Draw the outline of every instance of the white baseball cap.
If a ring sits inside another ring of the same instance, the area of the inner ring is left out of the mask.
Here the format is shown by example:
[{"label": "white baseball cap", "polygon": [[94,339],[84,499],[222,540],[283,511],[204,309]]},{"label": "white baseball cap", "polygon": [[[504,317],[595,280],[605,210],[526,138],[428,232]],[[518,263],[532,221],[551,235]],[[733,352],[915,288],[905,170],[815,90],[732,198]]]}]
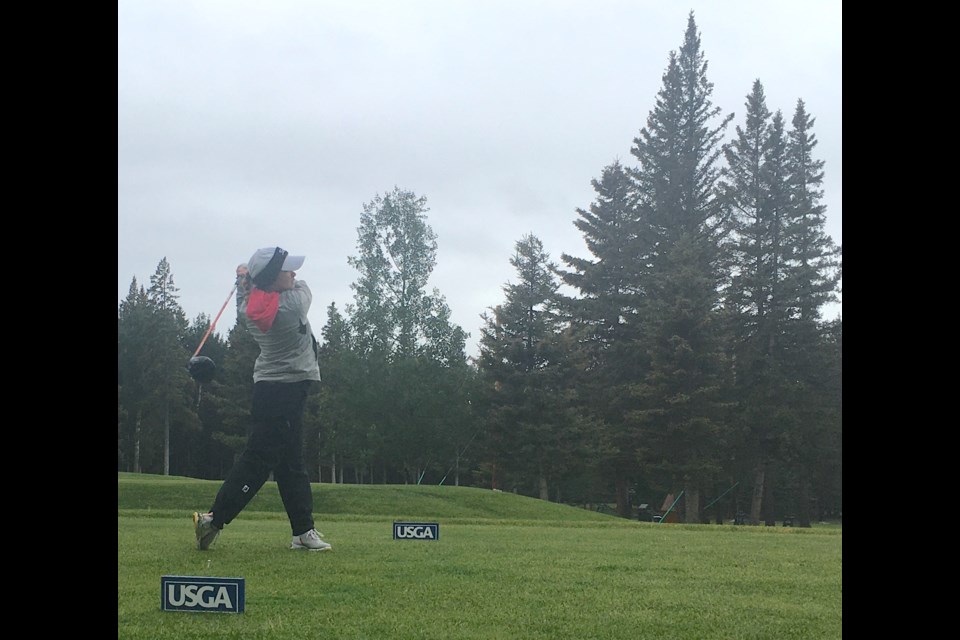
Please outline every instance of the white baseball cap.
[{"label": "white baseball cap", "polygon": [[291,255],[280,247],[265,247],[257,250],[250,259],[247,264],[249,275],[258,287],[263,288],[271,285],[281,271],[296,271],[304,264],[305,256]]}]

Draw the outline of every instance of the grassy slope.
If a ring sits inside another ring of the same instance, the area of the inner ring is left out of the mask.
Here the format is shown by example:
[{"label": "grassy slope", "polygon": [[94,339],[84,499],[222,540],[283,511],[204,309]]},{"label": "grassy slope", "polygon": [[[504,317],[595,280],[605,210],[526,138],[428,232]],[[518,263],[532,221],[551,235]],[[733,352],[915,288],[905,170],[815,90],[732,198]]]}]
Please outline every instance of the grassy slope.
[{"label": "grassy slope", "polygon": [[[409,485],[335,485],[314,483],[313,487],[315,516],[318,521],[340,519],[344,517],[366,519],[455,520],[472,519],[581,522],[626,524],[623,519],[582,509],[513,494],[468,487]],[[209,508],[221,482],[188,478],[118,473],[118,510],[157,511],[163,516]],[[243,517],[285,517],[276,482],[267,482],[243,512]]]}]

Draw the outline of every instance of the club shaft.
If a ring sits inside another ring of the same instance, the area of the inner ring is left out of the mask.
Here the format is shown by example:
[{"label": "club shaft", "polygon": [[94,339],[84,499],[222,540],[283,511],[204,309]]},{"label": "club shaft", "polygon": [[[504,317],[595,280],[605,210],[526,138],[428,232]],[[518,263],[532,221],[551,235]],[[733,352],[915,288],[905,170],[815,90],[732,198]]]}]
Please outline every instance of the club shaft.
[{"label": "club shaft", "polygon": [[193,355],[194,358],[199,354],[207,339],[215,327],[223,312],[233,296],[236,289],[236,285],[234,285],[220,309],[218,313],[210,325]]}]

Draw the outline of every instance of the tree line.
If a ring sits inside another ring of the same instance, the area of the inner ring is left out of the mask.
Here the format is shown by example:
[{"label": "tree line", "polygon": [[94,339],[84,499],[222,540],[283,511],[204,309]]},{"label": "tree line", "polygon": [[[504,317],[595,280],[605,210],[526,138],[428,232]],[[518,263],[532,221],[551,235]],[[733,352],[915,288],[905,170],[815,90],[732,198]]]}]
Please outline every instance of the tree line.
[{"label": "tree line", "polygon": [[[306,451],[316,482],[461,484],[513,491],[567,503],[613,502],[625,517],[642,501],[657,509],[668,495],[686,522],[722,521],[740,511],[754,524],[793,515],[801,526],[842,512],[842,320],[822,318],[823,307],[838,298],[841,279],[841,250],[826,233],[822,188],[824,163],[816,158],[815,120],[798,99],[788,126],[781,111],[770,111],[759,79],[747,95],[745,117],[726,138],[732,118],[713,105],[699,34],[691,12],[680,51],[670,53],[655,104],[631,148],[632,162],[612,161],[592,183],[595,199],[574,218],[590,256],[560,255],[557,263],[533,232],[519,238],[509,259],[517,276],[503,285],[503,298],[483,314],[477,358],[465,357],[466,332],[453,322],[445,297],[428,283],[436,260],[437,239],[428,222],[427,197],[396,187],[363,205],[358,228],[352,302],[342,310],[331,302],[320,338],[321,385],[309,400],[305,418]],[[239,322],[223,338],[211,332],[202,351],[218,365],[215,380],[198,386],[184,367],[211,325],[204,313],[189,322],[179,306],[172,268],[164,257],[146,287],[134,278],[118,310],[118,470],[222,479],[240,452],[247,432],[256,344]]]}]

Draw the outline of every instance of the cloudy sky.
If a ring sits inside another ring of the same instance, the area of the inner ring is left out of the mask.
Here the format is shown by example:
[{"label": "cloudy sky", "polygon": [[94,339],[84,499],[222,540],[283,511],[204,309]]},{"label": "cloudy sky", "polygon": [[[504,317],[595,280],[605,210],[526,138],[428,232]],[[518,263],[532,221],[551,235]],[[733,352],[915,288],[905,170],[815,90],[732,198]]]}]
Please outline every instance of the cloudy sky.
[{"label": "cloudy sky", "polygon": [[[310,318],[318,337],[331,302],[342,312],[354,300],[350,285],[358,276],[346,259],[357,254],[357,230],[363,205],[397,187],[427,198],[428,222],[438,236],[437,264],[430,282],[445,297],[456,323],[469,333],[467,355],[475,355],[482,312],[503,301],[503,285],[517,277],[509,263],[516,241],[529,232],[541,239],[554,262],[564,253],[589,257],[575,222],[577,208],[587,208],[596,197],[590,183],[614,159],[635,167],[630,149],[654,104],[670,54],[681,47],[689,13],[693,11],[714,89],[713,104],[736,116],[728,131],[743,123],[745,98],[759,78],[771,111],[781,110],[788,125],[799,98],[815,119],[816,155],[826,163],[824,187],[829,235],[842,244],[842,5],[840,0],[394,0],[118,0],[118,303],[126,296],[133,278],[146,286],[163,257],[169,261],[187,318],[217,314],[234,284],[234,269],[258,248],[277,245],[308,258],[298,274],[315,293]],[[232,301],[216,328],[222,335],[234,325]]]}]

